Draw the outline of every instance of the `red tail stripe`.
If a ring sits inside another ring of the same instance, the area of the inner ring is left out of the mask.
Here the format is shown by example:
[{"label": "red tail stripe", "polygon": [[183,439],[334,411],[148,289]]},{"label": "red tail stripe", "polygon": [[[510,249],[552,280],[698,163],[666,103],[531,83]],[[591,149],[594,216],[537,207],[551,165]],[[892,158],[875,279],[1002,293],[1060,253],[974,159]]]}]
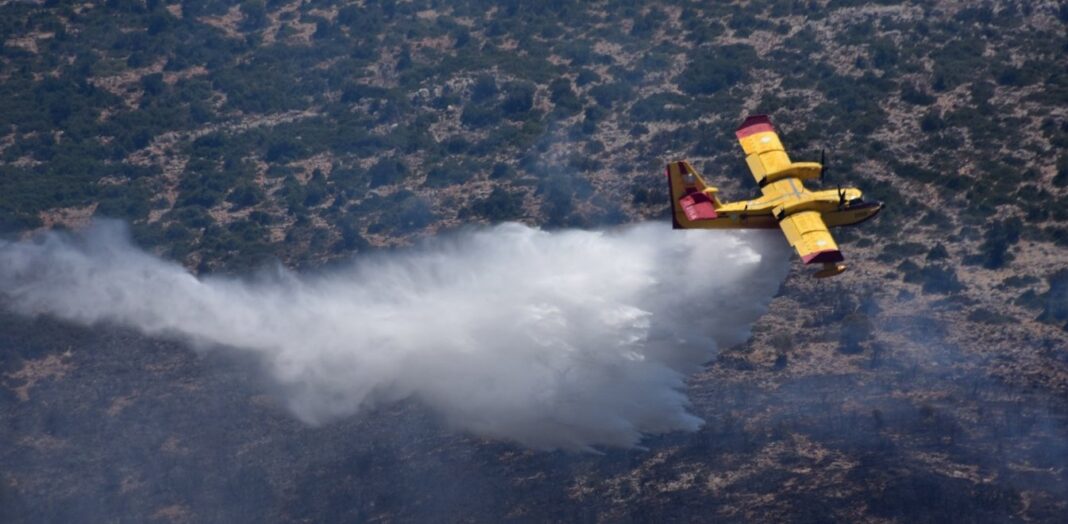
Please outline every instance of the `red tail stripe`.
[{"label": "red tail stripe", "polygon": [[747,118],[736,131],[737,138],[741,139],[756,133],[763,132],[773,132],[774,128],[768,116],[764,115],[754,115]]}]

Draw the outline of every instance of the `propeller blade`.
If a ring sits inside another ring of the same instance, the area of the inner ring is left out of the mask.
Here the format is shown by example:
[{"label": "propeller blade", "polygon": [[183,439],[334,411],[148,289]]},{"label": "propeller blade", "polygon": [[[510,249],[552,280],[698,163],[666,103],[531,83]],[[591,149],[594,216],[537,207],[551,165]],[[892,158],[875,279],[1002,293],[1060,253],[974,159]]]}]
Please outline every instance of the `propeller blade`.
[{"label": "propeller blade", "polygon": [[825,163],[826,159],[825,154],[825,149],[821,148],[820,156],[820,160],[819,162],[821,166],[819,177],[821,184],[823,183],[825,175],[826,169],[826,165]]},{"label": "propeller blade", "polygon": [[844,190],[842,189],[841,184],[838,184],[837,188],[839,200],[838,205],[840,208],[845,205],[845,200],[846,194]]}]

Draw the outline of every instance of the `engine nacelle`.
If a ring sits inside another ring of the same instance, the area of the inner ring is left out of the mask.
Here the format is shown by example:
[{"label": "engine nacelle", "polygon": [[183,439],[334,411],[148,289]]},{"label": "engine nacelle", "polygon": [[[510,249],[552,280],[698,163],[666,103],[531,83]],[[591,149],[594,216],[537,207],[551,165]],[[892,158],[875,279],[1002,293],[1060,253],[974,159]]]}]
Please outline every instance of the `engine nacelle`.
[{"label": "engine nacelle", "polygon": [[815,162],[796,162],[789,164],[786,168],[776,171],[770,172],[765,174],[764,178],[759,181],[759,185],[762,187],[768,184],[785,178],[792,177],[803,180],[807,180],[818,179],[822,170],[822,164]]}]

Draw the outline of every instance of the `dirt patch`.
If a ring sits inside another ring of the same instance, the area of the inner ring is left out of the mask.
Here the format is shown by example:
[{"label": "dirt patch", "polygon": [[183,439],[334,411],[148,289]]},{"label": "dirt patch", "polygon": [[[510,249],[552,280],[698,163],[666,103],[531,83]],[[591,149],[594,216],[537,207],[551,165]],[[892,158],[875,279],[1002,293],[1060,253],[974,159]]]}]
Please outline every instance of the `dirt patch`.
[{"label": "dirt patch", "polygon": [[191,513],[188,507],[180,504],[175,504],[161,508],[151,515],[153,519],[162,520],[166,520],[172,522],[187,522],[191,521]]},{"label": "dirt patch", "polygon": [[30,437],[26,437],[19,440],[19,444],[23,446],[32,448],[38,451],[45,452],[65,449],[68,445],[67,441],[47,434],[41,434]]},{"label": "dirt patch", "polygon": [[[72,354],[70,350],[60,354],[51,354],[38,359],[24,361],[22,367],[19,371],[6,374],[3,384],[14,392],[21,402],[30,400],[29,391],[38,383],[47,379],[59,379],[66,375],[74,366],[69,362]],[[21,382],[21,384],[13,386],[9,381]]]},{"label": "dirt patch", "polygon": [[122,412],[123,410],[134,402],[135,396],[133,395],[125,395],[114,398],[106,411],[107,415],[112,417],[116,416]]},{"label": "dirt patch", "polygon": [[172,72],[165,72],[163,79],[166,84],[173,85],[179,81],[197,76],[207,75],[208,71],[205,67],[197,65],[180,71]]},{"label": "dirt patch", "polygon": [[332,154],[328,153],[322,153],[294,162],[289,163],[287,166],[301,169],[300,173],[295,174],[296,178],[303,184],[307,183],[313,175],[315,170],[319,170],[323,175],[329,178],[336,160]]},{"label": "dirt patch", "polygon": [[169,436],[161,446],[160,450],[167,453],[184,454],[188,452],[188,449],[182,445],[181,440],[173,436]]},{"label": "dirt patch", "polygon": [[220,30],[228,37],[233,38],[242,38],[242,34],[237,28],[239,23],[244,20],[244,15],[240,10],[240,6],[235,5],[224,15],[217,17],[202,17],[197,20],[200,22]]},{"label": "dirt patch", "polygon": [[71,229],[77,229],[88,225],[98,206],[98,203],[93,203],[83,207],[77,207],[57,208],[39,212],[38,216],[43,225],[36,231],[49,230],[61,226]]},{"label": "dirt patch", "polygon": [[142,68],[130,69],[116,75],[89,78],[89,83],[98,88],[103,89],[124,100],[126,106],[131,109],[137,109],[144,91],[139,84],[146,75],[161,73],[166,63],[166,59],[162,58],[150,65]]},{"label": "dirt patch", "polygon": [[4,42],[4,46],[21,48],[33,54],[39,54],[38,41],[53,38],[55,35],[51,32],[36,32],[27,35],[10,38]]}]

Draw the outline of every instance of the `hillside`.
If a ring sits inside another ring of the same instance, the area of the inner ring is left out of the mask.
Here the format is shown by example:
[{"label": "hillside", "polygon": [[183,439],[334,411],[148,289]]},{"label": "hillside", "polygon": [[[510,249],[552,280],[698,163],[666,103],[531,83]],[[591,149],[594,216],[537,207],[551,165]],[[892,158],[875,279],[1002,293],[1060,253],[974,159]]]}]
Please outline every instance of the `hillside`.
[{"label": "hillside", "polygon": [[794,159],[830,158],[827,185],[847,184],[888,205],[876,220],[836,232],[852,270],[831,281],[814,281],[797,262],[747,343],[722,350],[688,385],[695,412],[707,421],[698,433],[651,436],[642,450],[604,450],[603,456],[534,451],[452,432],[416,403],[407,401],[321,428],[305,427],[276,403],[253,365],[106,325],[88,329],[45,318],[0,315],[0,517],[12,521],[131,520],[193,521],[460,520],[729,521],[1063,521],[1068,515],[1068,82],[1068,9],[1056,2],[913,2],[832,0],[755,2],[279,1],[68,1],[0,2],[0,230],[6,238],[26,238],[45,229],[80,228],[95,216],[128,221],[137,243],[202,275],[241,274],[274,262],[307,270],[476,224],[518,221],[548,229],[612,227],[668,217],[664,162],[687,157],[730,200],[757,194],[732,132],[746,114],[770,113]]}]

